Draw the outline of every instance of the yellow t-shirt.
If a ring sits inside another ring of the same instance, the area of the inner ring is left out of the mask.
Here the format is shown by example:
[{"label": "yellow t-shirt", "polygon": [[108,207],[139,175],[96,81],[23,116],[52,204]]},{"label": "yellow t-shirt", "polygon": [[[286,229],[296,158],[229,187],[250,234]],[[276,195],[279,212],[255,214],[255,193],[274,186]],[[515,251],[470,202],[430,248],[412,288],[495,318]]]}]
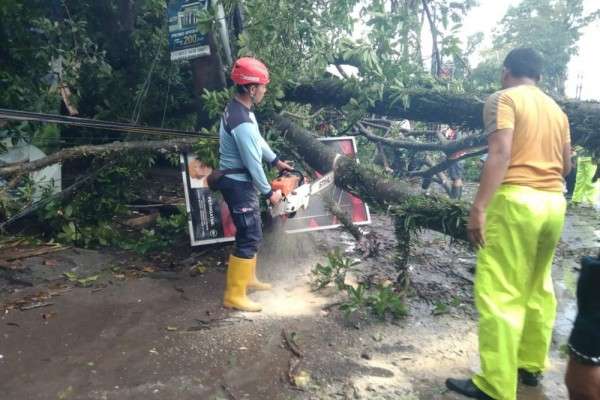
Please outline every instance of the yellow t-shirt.
[{"label": "yellow t-shirt", "polygon": [[563,191],[563,151],[564,145],[571,142],[568,118],[555,101],[545,94],[538,87],[531,85],[522,85],[499,91],[490,96],[486,102],[484,109],[485,133],[490,134],[499,129],[514,129],[511,158],[507,173],[502,183],[527,186],[542,190],[553,191]]}]

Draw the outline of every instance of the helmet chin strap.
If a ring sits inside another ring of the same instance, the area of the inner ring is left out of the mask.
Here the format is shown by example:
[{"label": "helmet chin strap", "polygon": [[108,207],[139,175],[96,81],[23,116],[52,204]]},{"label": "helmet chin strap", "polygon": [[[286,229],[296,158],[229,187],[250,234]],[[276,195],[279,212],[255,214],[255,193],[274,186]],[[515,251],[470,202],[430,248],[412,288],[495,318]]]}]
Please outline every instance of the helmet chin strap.
[{"label": "helmet chin strap", "polygon": [[[256,96],[255,92],[253,93],[251,89],[247,89],[247,93],[248,93],[251,100],[252,105],[255,106],[256,106],[257,102],[256,101]],[[254,86],[255,90],[256,92],[256,86]]]},{"label": "helmet chin strap", "polygon": [[244,89],[246,93],[250,98],[252,105],[255,106],[256,104],[256,103],[255,99],[256,95],[252,93],[250,89],[246,86],[244,86]]}]

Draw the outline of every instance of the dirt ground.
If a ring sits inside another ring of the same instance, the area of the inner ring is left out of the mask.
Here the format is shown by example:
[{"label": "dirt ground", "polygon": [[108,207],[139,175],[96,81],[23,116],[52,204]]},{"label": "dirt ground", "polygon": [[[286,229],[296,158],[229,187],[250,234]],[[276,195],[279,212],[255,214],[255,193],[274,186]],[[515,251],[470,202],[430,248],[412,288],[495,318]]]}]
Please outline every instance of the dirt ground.
[{"label": "dirt ground", "polygon": [[[478,369],[476,314],[472,302],[473,252],[432,232],[422,232],[412,253],[410,264],[415,291],[409,302],[410,315],[402,320],[382,322],[367,316],[344,317],[332,304],[340,299],[332,288],[313,293],[310,289],[310,270],[335,246],[351,257],[360,259],[349,236],[337,230],[310,234],[282,235],[275,232],[268,234],[259,258],[259,274],[276,285],[272,292],[252,293],[251,297],[265,305],[262,313],[231,312],[221,308],[227,247],[196,250],[184,260],[174,255],[172,260],[147,259],[112,250],[96,251],[73,249],[25,260],[27,274],[12,280],[2,279],[0,299],[5,310],[0,318],[0,398],[9,400],[64,399],[189,399],[226,400],[391,399],[456,400],[460,398],[444,390],[445,377],[465,377]],[[574,298],[578,256],[598,247],[599,218],[592,210],[570,210],[564,236],[555,261],[556,286],[560,304],[552,351],[552,366],[538,390],[520,389],[519,399],[567,399],[562,380],[566,363],[561,350],[566,341],[576,310]],[[393,279],[393,228],[387,216],[377,215],[370,229],[377,234],[383,249],[378,256],[361,260],[361,275],[374,280]],[[82,288],[64,278],[65,271],[81,276],[99,275],[92,287]],[[287,336],[301,357],[294,355],[282,336]],[[298,387],[290,385],[290,369]]]}]

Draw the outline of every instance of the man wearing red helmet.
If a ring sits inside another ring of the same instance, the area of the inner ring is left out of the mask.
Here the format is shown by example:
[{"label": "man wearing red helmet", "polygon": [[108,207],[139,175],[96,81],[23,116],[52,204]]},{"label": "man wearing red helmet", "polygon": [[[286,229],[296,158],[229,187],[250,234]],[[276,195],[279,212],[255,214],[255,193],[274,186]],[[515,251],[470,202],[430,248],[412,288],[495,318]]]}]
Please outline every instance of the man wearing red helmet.
[{"label": "man wearing red helmet", "polygon": [[261,135],[252,107],[262,101],[266,92],[266,86],[269,82],[269,73],[267,67],[259,60],[249,57],[242,57],[236,61],[232,69],[231,78],[235,84],[236,94],[225,107],[220,126],[220,170],[231,170],[217,183],[229,208],[234,223],[236,227],[235,248],[229,259],[227,282],[224,299],[224,306],[245,311],[261,311],[261,306],[246,297],[246,289],[269,290],[271,286],[258,280],[256,276],[256,256],[262,237],[260,211],[257,190],[274,205],[281,200],[281,191],[272,191],[262,166],[263,160],[280,170],[293,169],[278,158]]}]

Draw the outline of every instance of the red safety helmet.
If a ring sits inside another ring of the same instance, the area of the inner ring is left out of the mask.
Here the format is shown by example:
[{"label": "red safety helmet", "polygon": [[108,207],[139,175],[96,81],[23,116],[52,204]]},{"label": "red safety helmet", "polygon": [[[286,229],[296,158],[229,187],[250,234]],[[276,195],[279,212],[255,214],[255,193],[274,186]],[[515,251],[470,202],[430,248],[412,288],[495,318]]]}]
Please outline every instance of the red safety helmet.
[{"label": "red safety helmet", "polygon": [[241,85],[254,84],[267,84],[270,82],[268,69],[262,62],[257,59],[250,57],[242,57],[235,61],[231,74],[231,78],[235,84]]}]

